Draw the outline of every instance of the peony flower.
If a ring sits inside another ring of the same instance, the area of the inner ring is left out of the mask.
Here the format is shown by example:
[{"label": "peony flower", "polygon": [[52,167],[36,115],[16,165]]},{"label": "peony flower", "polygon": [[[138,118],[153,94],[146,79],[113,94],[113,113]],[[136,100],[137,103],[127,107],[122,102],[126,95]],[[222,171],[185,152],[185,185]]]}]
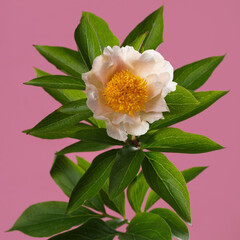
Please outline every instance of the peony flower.
[{"label": "peony flower", "polygon": [[149,50],[145,51],[141,54],[132,47],[129,46],[123,47],[114,46],[113,48],[107,47],[104,49],[103,54],[94,59],[92,68],[89,72],[82,74],[82,78],[86,84],[87,104],[94,114],[94,118],[106,121],[107,125],[107,132],[110,137],[123,141],[127,139],[128,134],[139,136],[144,134],[148,131],[150,123],[163,118],[163,112],[169,111],[166,103],[164,99],[169,92],[176,90],[176,84],[173,80],[173,68],[170,63],[163,58],[161,54],[153,50]]}]

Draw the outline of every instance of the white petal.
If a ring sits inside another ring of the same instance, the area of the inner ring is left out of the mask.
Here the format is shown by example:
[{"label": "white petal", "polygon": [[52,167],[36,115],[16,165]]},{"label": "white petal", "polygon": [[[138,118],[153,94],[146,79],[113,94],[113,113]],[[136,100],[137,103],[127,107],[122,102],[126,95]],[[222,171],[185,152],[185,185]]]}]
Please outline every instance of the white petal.
[{"label": "white petal", "polygon": [[168,107],[165,100],[164,101],[164,97],[163,99],[160,93],[159,95],[158,95],[149,101],[145,104],[145,112],[160,112],[160,113],[164,112],[169,111]]},{"label": "white petal", "polygon": [[109,81],[116,70],[117,66],[115,62],[113,61],[112,60],[110,56],[105,55],[101,55],[94,59],[92,68],[91,72],[95,75],[92,75],[93,80],[101,82],[103,85],[104,87],[108,81]]},{"label": "white petal", "polygon": [[146,121],[150,123],[152,123],[160,119],[164,119],[163,114],[160,112],[142,112],[140,116],[141,116],[141,119]]},{"label": "white petal", "polygon": [[178,84],[175,82],[170,81],[166,84],[166,87],[164,87],[162,94],[163,99],[167,94],[176,90],[176,86]]},{"label": "white petal", "polygon": [[156,74],[152,74],[146,77],[146,79],[148,86],[148,101],[161,93],[165,86],[167,81],[169,80],[169,74],[165,72],[166,73]]},{"label": "white petal", "polygon": [[94,113],[94,117],[96,117],[96,118],[100,115],[105,115],[105,114],[113,112],[113,110],[105,104],[102,98],[103,98],[102,94],[99,94],[99,90],[93,85],[89,84],[86,84],[87,101],[86,103],[90,110]]},{"label": "white petal", "polygon": [[123,141],[127,140],[127,133],[122,124],[117,125],[109,124],[107,126],[107,134],[111,137],[120,141]]},{"label": "white petal", "polygon": [[135,136],[139,136],[144,134],[148,131],[149,127],[149,124],[145,121],[141,121],[137,124],[135,124],[125,123],[124,126],[128,134],[134,135]]}]

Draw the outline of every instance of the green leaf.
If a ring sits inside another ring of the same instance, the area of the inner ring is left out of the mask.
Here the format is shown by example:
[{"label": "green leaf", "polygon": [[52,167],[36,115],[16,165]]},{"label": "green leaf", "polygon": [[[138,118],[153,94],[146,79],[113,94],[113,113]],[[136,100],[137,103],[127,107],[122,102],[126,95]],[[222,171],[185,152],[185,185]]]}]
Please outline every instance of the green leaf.
[{"label": "green leaf", "polygon": [[127,230],[126,234],[122,233],[119,237],[120,240],[172,240],[171,231],[167,223],[159,216],[155,214],[149,213],[142,213],[137,215],[131,220],[131,221],[128,227],[127,226]]},{"label": "green leaf", "polygon": [[76,132],[72,137],[73,137],[80,140],[88,142],[96,142],[109,145],[124,145],[125,143],[121,141],[114,139],[108,136],[108,135],[105,128],[100,128],[98,129],[94,128],[90,128],[92,129],[87,129]]},{"label": "green leaf", "polygon": [[[182,174],[186,182],[187,183],[194,179],[196,177],[208,167],[195,167],[182,171]],[[154,203],[158,201],[160,199],[159,195],[152,190],[149,193],[146,203],[144,211],[146,211],[151,207],[152,207]]]},{"label": "green leaf", "polygon": [[39,86],[45,88],[64,89],[74,89],[85,90],[85,83],[79,78],[69,76],[59,75],[47,75],[49,76],[44,76],[33,79],[23,84],[35,86]]},{"label": "green leaf", "polygon": [[124,146],[118,153],[110,174],[109,181],[109,194],[111,199],[113,199],[119,195],[131,182],[134,179],[138,172],[140,168],[141,163],[144,157],[144,153],[140,150],[137,148],[130,146]]},{"label": "green leaf", "polygon": [[50,173],[53,179],[56,183],[68,197],[71,195],[72,191],[76,184],[82,176],[83,176],[84,172],[79,166],[74,163],[64,155],[60,155],[62,156],[56,156],[52,167],[50,171]]},{"label": "green leaf", "polygon": [[[80,178],[84,175],[85,171],[85,170],[78,166],[65,156],[61,155],[63,156],[56,156],[52,167],[50,173],[53,179],[56,183],[68,197],[71,195],[72,191],[78,182]],[[84,205],[88,207],[92,208],[100,212],[106,213],[105,212],[105,210],[99,194],[97,194],[97,195],[85,202]]]},{"label": "green leaf", "polygon": [[[85,92],[78,90],[61,89],[43,88],[46,92],[56,100],[62,104],[64,104],[68,102],[78,100],[84,98],[86,98],[86,96]],[[36,72],[38,78],[39,77],[46,76],[50,75],[50,74],[39,69],[35,68],[34,68]]]},{"label": "green leaf", "polygon": [[94,117],[90,117],[87,121],[93,125],[99,128],[106,128],[106,122],[102,120],[95,119]]},{"label": "green leaf", "polygon": [[182,171],[182,175],[184,176],[185,180],[187,183],[194,179],[195,178],[206,169],[209,168],[205,166],[203,167],[195,167]]},{"label": "green leaf", "polygon": [[92,63],[95,58],[103,53],[103,49],[108,46],[112,47],[116,45],[119,45],[119,41],[117,37],[113,35],[113,34],[109,28],[107,23],[102,19],[91,13],[87,12],[83,12],[81,20],[78,26],[75,31],[75,40],[78,47],[80,53],[84,58],[87,65],[91,68]]},{"label": "green leaf", "polygon": [[79,207],[87,200],[96,195],[100,190],[106,181],[109,176],[113,163],[116,157],[116,154],[118,150],[114,149],[107,152],[105,152],[96,157],[93,161],[91,165],[88,169],[84,175],[79,181],[75,187],[71,195],[69,202],[67,211],[71,213],[72,212]]},{"label": "green leaf", "polygon": [[180,85],[186,88],[191,90],[195,90],[202,86],[208,79],[211,75],[217,66],[221,63],[225,56],[218,56],[214,57],[210,57],[184,66],[174,71],[174,81],[178,83]]},{"label": "green leaf", "polygon": [[126,223],[127,223],[127,220],[119,219],[112,219],[114,220],[109,220],[105,222],[108,226],[114,229],[116,229],[120,227]]},{"label": "green leaf", "polygon": [[118,232],[113,229],[110,227],[103,221],[99,219],[91,219],[86,223],[78,228],[61,234],[53,237],[48,240],[81,240],[112,240]]},{"label": "green leaf", "polygon": [[142,45],[143,50],[154,49],[156,49],[163,41],[163,26],[164,28],[163,19],[163,6],[162,6],[151,14],[135,27],[126,38],[123,43],[122,46],[130,45],[130,44],[142,35],[146,33],[147,32],[148,34],[145,39]]},{"label": "green leaf", "polygon": [[[29,130],[25,131],[28,134],[39,137],[46,135],[49,133],[52,135],[53,132],[56,131],[70,127],[80,122],[81,121],[86,119],[92,115],[92,113],[90,110],[86,110],[73,115],[62,113],[57,110],[50,114],[37,124],[36,126]],[[83,131],[87,130],[89,129],[85,129]]]},{"label": "green leaf", "polygon": [[199,103],[195,97],[189,91],[182,87],[177,85],[175,91],[168,94],[165,99],[170,111],[170,114],[182,113],[191,110],[198,105],[199,105]]},{"label": "green leaf", "polygon": [[70,137],[75,133],[81,130],[93,128],[92,126],[86,124],[80,123],[75,124],[75,125],[62,128],[58,129],[53,129],[41,132],[38,131],[34,132],[36,131],[30,132],[32,131],[31,129],[23,131],[25,133],[29,134],[29,133],[33,136],[34,136],[45,139],[58,139],[63,138]]},{"label": "green leaf", "polygon": [[167,152],[186,153],[203,153],[218,150],[224,148],[218,144],[206,137],[201,135],[184,132],[182,130],[175,128],[164,128],[154,132],[150,132],[140,137],[141,145],[141,149],[147,149],[153,151]]},{"label": "green leaf", "polygon": [[136,38],[133,42],[128,45],[131,46],[137,51],[142,52],[143,44],[143,43],[145,39],[148,34],[148,32],[145,33]]},{"label": "green leaf", "polygon": [[88,161],[81,157],[77,156],[76,155],[76,159],[79,167],[83,169],[84,171],[88,171],[87,170],[90,166],[91,165]]},{"label": "green leaf", "polygon": [[[63,106],[58,109],[58,111],[67,114],[71,114],[71,115],[80,113],[84,113],[85,112],[89,114],[86,116],[91,116],[92,114],[91,110],[90,110],[86,104],[86,99],[81,99],[79,100],[78,100],[64,104]],[[86,120],[85,118],[84,120]]]},{"label": "green leaf", "polygon": [[154,205],[160,198],[160,196],[152,190],[150,190],[148,197],[146,202],[144,211],[146,211]]},{"label": "green leaf", "polygon": [[125,196],[124,192],[123,192],[115,198],[112,200],[110,200],[108,191],[109,187],[109,181],[108,181],[104,184],[103,188],[100,191],[100,195],[102,199],[102,200],[107,207],[118,213],[125,218]]},{"label": "green leaf", "polygon": [[205,92],[197,92],[193,93],[194,97],[201,103],[188,112],[185,112],[177,114],[172,115],[172,114],[165,113],[164,115],[165,119],[161,119],[155,122],[151,125],[150,129],[153,129],[167,127],[187,119],[195,115],[196,115],[206,109],[223,96],[229,92],[226,91],[209,91]]},{"label": "green leaf", "polygon": [[143,162],[142,167],[144,175],[148,183],[153,190],[166,202],[177,212],[182,219],[189,223],[191,222],[190,203],[189,195],[185,180],[182,174],[178,170],[163,154],[156,152],[145,152],[146,157]]},{"label": "green leaf", "polygon": [[111,147],[111,145],[104,144],[96,142],[88,142],[80,141],[78,142],[68,146],[56,153],[58,155],[66,154],[70,153],[79,152],[89,152],[103,150]]},{"label": "green leaf", "polygon": [[127,194],[128,200],[132,208],[136,213],[140,213],[141,211],[141,207],[146,194],[149,187],[148,183],[146,181],[144,176],[142,172],[130,183],[129,187],[128,185]]},{"label": "green leaf", "polygon": [[105,213],[106,213],[105,210],[104,205],[99,193],[97,194],[93,197],[88,200],[84,203],[84,206],[91,208],[98,211],[98,212]]},{"label": "green leaf", "polygon": [[42,202],[44,203],[39,203],[31,206],[23,212],[23,213],[19,218],[14,225],[9,231],[17,230],[22,232],[30,236],[37,237],[46,237],[70,229],[71,227],[79,225],[87,221],[92,218],[98,218],[103,217],[95,213],[86,208],[82,207],[79,208],[74,212],[68,215],[65,214],[67,203],[63,202]]},{"label": "green leaf", "polygon": [[51,63],[56,66],[59,70],[71,76],[80,77],[81,77],[81,74],[87,72],[89,69],[85,63],[81,55],[76,51],[66,48],[62,47],[48,46],[35,45],[34,47],[38,50],[37,51]]},{"label": "green leaf", "polygon": [[183,221],[172,211],[168,209],[160,208],[156,208],[158,209],[154,209],[150,212],[156,214],[163,218],[167,223],[171,229],[171,231],[173,235],[173,237],[182,240],[189,240],[189,232],[187,227]]}]

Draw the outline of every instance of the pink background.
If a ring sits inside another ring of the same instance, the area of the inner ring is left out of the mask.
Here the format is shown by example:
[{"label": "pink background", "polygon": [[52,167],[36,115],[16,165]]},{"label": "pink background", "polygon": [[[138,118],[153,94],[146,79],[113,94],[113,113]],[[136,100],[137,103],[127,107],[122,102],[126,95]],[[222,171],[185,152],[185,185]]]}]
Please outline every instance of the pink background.
[{"label": "pink background", "polygon": [[[119,1],[101,0],[50,0],[35,1],[31,0],[0,0],[0,43],[1,89],[0,100],[1,118],[0,173],[1,192],[0,203],[1,211],[0,240],[26,240],[31,238],[19,232],[5,233],[20,215],[29,205],[39,202],[53,200],[66,200],[65,196],[52,180],[49,173],[53,160],[54,153],[74,140],[56,140],[50,141],[38,139],[21,133],[21,131],[31,127],[60,105],[39,88],[25,86],[21,84],[35,77],[34,66],[52,73],[59,72],[39,55],[31,45],[35,44],[65,46],[76,49],[73,37],[73,32],[79,21],[82,11],[89,11],[105,19],[109,24],[112,30],[122,41],[129,31],[146,16],[165,3],[165,9],[164,16],[165,20],[164,43],[160,46],[159,50],[176,68],[196,60],[215,55],[227,54],[226,58],[207,83],[200,90],[231,90],[231,92],[212,107],[199,115],[178,125],[182,130],[205,135],[225,146],[224,150],[198,155],[176,154],[168,154],[169,159],[175,163],[181,170],[194,166],[209,165],[209,169],[196,180],[188,185],[191,197],[192,223],[190,230],[191,240],[214,240],[238,239],[239,234],[240,212],[239,172],[240,164],[237,151],[239,139],[239,107],[238,100],[240,83],[238,74],[239,66],[239,15],[240,5],[238,0],[203,0],[199,1],[185,0],[178,1],[136,0],[125,0]],[[94,154],[80,154],[89,160],[93,160]],[[132,212],[128,206],[128,217],[132,217]]]}]

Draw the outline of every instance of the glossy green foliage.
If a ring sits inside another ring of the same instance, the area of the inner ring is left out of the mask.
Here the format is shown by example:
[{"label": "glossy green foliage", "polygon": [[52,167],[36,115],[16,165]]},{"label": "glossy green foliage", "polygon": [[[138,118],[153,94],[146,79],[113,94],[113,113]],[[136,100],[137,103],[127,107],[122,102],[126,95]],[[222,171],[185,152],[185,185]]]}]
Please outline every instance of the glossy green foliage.
[{"label": "glossy green foliage", "polygon": [[86,65],[82,57],[79,53],[79,52],[66,48],[62,47],[48,46],[36,45],[34,46],[37,50],[37,51],[51,63],[57,67],[58,69],[67,74],[71,76],[80,77],[82,73],[87,72],[89,69]]},{"label": "glossy green foliage", "polygon": [[191,90],[195,90],[202,86],[208,79],[217,66],[221,63],[224,58],[224,56],[218,56],[214,57],[210,57],[196,62],[191,63],[180,68],[174,71],[174,81],[178,83],[180,85],[186,88]]},{"label": "glossy green foliage", "polygon": [[163,6],[162,6],[151,14],[135,27],[129,34],[124,41],[122,45],[123,46],[130,45],[140,37],[144,34],[147,33],[147,35],[143,42],[141,47],[141,51],[147,50],[150,49],[156,49],[163,41],[163,30],[164,26],[163,21]]},{"label": "glossy green foliage", "polygon": [[141,144],[142,142],[141,148],[159,152],[164,152],[187,153],[201,153],[213,151],[218,150],[223,148],[222,146],[216,143],[210,139],[202,135],[195,134],[183,132],[182,130],[175,128],[164,128],[156,131],[150,132],[140,137]]},{"label": "glossy green foliage", "polygon": [[144,175],[150,187],[165,201],[177,212],[182,219],[189,223],[191,222],[190,203],[189,195],[185,180],[181,173],[163,154],[155,152],[145,152],[146,157],[143,162],[142,166]]},{"label": "glossy green foliage", "polygon": [[110,145],[104,144],[97,142],[90,142],[80,141],[66,147],[58,152],[57,153],[58,155],[70,153],[79,152],[89,152],[103,150],[108,148],[112,146]]},{"label": "glossy green foliage", "polygon": [[136,215],[131,221],[127,228],[127,230],[125,234],[120,234],[119,239],[122,240],[170,240],[172,239],[171,235],[171,231],[170,228],[163,218],[162,218],[156,214],[150,213],[143,213]]},{"label": "glossy green foliage", "polygon": [[[79,90],[71,89],[61,89],[47,88],[43,88],[48,94],[54,98],[54,99],[62,104],[72,101],[78,100],[82,98],[86,98],[86,96],[85,92]],[[35,69],[37,76],[38,77],[47,76],[51,75],[50,74],[39,69],[35,68]]]},{"label": "glossy green foliage", "polygon": [[144,157],[144,153],[140,150],[137,148],[130,146],[125,146],[118,152],[113,166],[110,174],[109,181],[109,190],[110,198],[113,199],[119,195],[131,182],[134,179],[138,172],[140,168],[141,163]]},{"label": "glossy green foliage", "polygon": [[149,189],[149,186],[143,174],[143,172],[139,172],[141,173],[129,184],[127,191],[127,194],[128,200],[132,208],[136,213],[140,213],[141,212],[141,208],[143,201],[148,189]]},{"label": "glossy green foliage", "polygon": [[117,233],[117,231],[116,231],[103,221],[99,219],[93,219],[78,228],[50,238],[49,240],[83,240],[113,240],[113,239]]},{"label": "glossy green foliage", "polygon": [[70,229],[71,227],[79,225],[83,223],[92,218],[101,218],[101,216],[84,207],[80,207],[75,211],[68,215],[65,214],[67,206],[67,203],[63,202],[42,202],[44,203],[39,203],[31,206],[23,212],[23,213],[19,218],[14,225],[9,231],[18,230],[28,235],[35,237],[45,237],[50,236],[63,231]]},{"label": "glossy green foliage", "polygon": [[102,200],[107,207],[118,213],[125,218],[125,196],[124,192],[120,193],[118,196],[113,199],[110,199],[109,192],[108,193],[109,187],[109,181],[106,181],[106,182],[103,187],[100,191],[100,195],[102,199]]},{"label": "glossy green foliage", "polygon": [[49,76],[44,76],[33,79],[25,83],[26,85],[30,85],[37,86],[45,88],[64,89],[72,89],[85,90],[85,83],[79,78],[67,76],[59,75],[47,75]]},{"label": "glossy green foliage", "polygon": [[78,208],[87,200],[91,198],[97,194],[103,186],[106,181],[108,178],[114,161],[118,150],[111,150],[109,151],[101,154],[94,159],[91,165],[86,172],[83,177],[82,177],[74,188],[70,197],[69,203],[68,206],[68,212],[70,213],[77,209]]},{"label": "glossy green foliage", "polygon": [[189,240],[189,232],[187,227],[185,223],[172,211],[168,209],[160,208],[155,208],[150,212],[158,215],[165,220],[171,229],[171,230],[173,237],[182,240]]},{"label": "glossy green foliage", "polygon": [[111,46],[119,45],[119,41],[117,37],[113,35],[107,24],[104,20],[93,14],[88,12],[83,12],[82,17],[80,23],[75,31],[75,40],[79,50],[80,55],[82,56],[85,61],[86,65],[88,65],[90,69],[94,59],[98,56],[103,53],[103,49],[108,46],[113,47]]},{"label": "glossy green foliage", "polygon": [[151,125],[150,129],[155,129],[160,128],[167,127],[192,117],[198,114],[209,107],[219,99],[228,93],[227,91],[208,91],[204,92],[194,92],[193,94],[195,98],[199,101],[199,104],[197,105],[191,110],[190,111],[176,114],[172,114],[164,113],[164,118],[166,119],[161,119],[157,121],[156,121]]},{"label": "glossy green foliage", "polygon": [[[186,182],[187,183],[191,181],[195,178],[208,167],[194,167],[183,171],[182,170],[182,174]],[[157,193],[152,190],[149,193],[146,203],[144,211],[146,211],[153,206],[153,204],[157,202],[160,198],[160,197]]]},{"label": "glossy green foliage", "polygon": [[165,98],[166,102],[170,112],[170,114],[174,114],[187,112],[199,105],[199,103],[195,97],[194,98],[193,94],[186,89],[178,85],[177,85],[175,91],[168,94]]},{"label": "glossy green foliage", "polygon": [[[74,188],[80,179],[84,174],[86,170],[84,168],[77,165],[65,156],[61,155],[62,156],[56,156],[52,167],[50,173],[53,179],[56,183],[69,198]],[[85,201],[84,205],[100,212],[101,212],[105,213],[105,209],[102,201],[101,200],[99,193],[96,194],[96,195],[86,201]]]}]

